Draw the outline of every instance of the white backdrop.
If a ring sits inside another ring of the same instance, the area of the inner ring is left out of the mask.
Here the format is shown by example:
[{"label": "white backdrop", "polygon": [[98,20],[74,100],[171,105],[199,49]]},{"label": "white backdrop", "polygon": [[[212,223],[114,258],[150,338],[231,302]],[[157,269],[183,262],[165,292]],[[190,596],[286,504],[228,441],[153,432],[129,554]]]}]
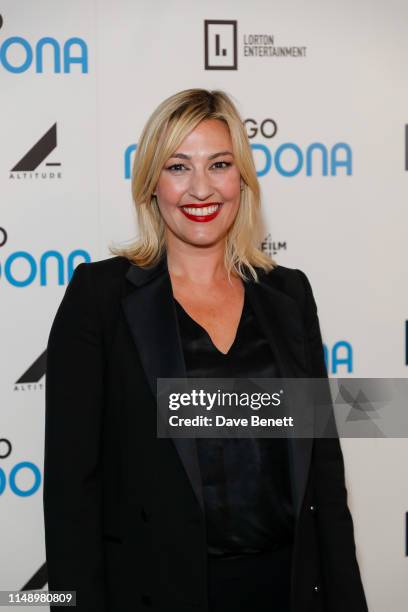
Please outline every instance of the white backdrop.
[{"label": "white backdrop", "polygon": [[[404,0],[308,0],[254,0],[246,3],[223,0],[194,3],[183,0],[65,0],[5,1],[0,9],[1,172],[0,261],[1,330],[0,453],[0,589],[45,588],[42,504],[42,477],[44,413],[44,352],[52,320],[67,285],[70,265],[109,257],[108,244],[129,239],[136,234],[128,174],[131,152],[151,111],[166,97],[188,87],[221,88],[233,97],[247,125],[263,195],[263,210],[267,232],[265,246],[282,265],[303,269],[311,281],[318,307],[331,377],[407,377],[405,323],[408,318],[407,259],[407,169],[405,127],[408,122],[408,3]],[[342,440],[350,505],[354,519],[357,549],[370,612],[405,612],[408,599],[408,565],[406,533],[408,446],[406,440]],[[205,20],[229,22],[209,24],[205,39]],[[205,67],[206,45],[209,65]]]}]

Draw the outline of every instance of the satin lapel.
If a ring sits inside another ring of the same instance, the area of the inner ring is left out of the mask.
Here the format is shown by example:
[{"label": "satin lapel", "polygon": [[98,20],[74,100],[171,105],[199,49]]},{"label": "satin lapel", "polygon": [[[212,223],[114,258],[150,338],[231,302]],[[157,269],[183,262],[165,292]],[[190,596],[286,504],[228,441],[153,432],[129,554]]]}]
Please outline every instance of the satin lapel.
[{"label": "satin lapel", "polygon": [[[279,374],[283,378],[308,378],[309,374],[307,366],[303,325],[301,319],[301,313],[295,300],[291,297],[261,280],[261,283],[247,282],[247,292],[258,321],[264,332],[273,351]],[[296,438],[288,437],[292,490],[296,516],[299,516],[305,491],[310,464],[313,438]]]},{"label": "satin lapel", "polygon": [[[183,351],[178,329],[177,313],[174,306],[171,282],[168,272],[166,259],[162,258],[159,263],[149,269],[144,269],[131,265],[126,276],[137,288],[122,300],[122,305],[148,381],[156,403],[156,386],[157,378],[187,378],[184,360]],[[195,439],[186,439],[172,438],[175,446],[201,508],[204,512],[204,505],[197,451]]]}]

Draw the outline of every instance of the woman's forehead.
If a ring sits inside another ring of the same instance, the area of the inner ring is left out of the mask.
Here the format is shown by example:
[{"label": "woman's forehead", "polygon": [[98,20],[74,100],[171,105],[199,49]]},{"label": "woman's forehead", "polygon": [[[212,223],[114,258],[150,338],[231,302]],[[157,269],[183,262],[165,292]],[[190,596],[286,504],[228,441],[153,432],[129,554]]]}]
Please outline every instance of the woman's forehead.
[{"label": "woman's forehead", "polygon": [[204,155],[214,155],[215,153],[224,152],[232,154],[232,146],[231,137],[228,128],[218,121],[218,125],[204,125],[200,124],[186,136],[174,152],[186,156],[199,151]]}]

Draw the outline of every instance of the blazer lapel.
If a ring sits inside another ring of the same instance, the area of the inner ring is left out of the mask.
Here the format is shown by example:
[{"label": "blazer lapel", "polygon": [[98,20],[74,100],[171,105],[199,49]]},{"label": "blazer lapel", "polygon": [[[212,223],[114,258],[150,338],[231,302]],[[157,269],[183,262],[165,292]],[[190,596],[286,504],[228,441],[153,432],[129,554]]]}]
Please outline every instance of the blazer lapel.
[{"label": "blazer lapel", "polygon": [[[264,282],[257,283],[250,281],[247,286],[247,292],[258,321],[268,340],[275,358],[280,377],[285,378],[308,378],[309,374],[306,357],[305,338],[299,308],[294,298]],[[310,464],[313,438],[296,438],[288,436],[288,440],[292,493],[294,504],[295,516],[299,516],[305,491]]]},{"label": "blazer lapel", "polygon": [[[130,264],[126,278],[137,288],[122,299],[122,306],[134,341],[138,350],[145,373],[155,400],[157,391],[156,386],[157,378],[186,378],[187,376],[177,318],[173,297],[171,281],[167,266],[167,258],[166,254],[151,268],[143,268]],[[246,283],[247,293],[258,320],[273,350],[280,376],[285,378],[308,377],[303,331],[297,304],[294,299],[263,281],[256,283],[251,280]],[[292,486],[296,517],[299,513],[307,480],[311,454],[312,439],[306,438],[289,438],[289,451]],[[203,513],[204,503],[196,443],[194,438],[188,439],[173,438],[174,444]]]},{"label": "blazer lapel", "polygon": [[[122,299],[122,305],[148,381],[155,400],[157,396],[157,378],[187,378],[181,341],[178,329],[177,315],[174,304],[171,282],[167,267],[167,257],[162,257],[158,264],[148,269],[130,265],[126,278],[138,288]],[[194,439],[186,439],[172,438],[175,446],[201,508],[204,513],[204,503],[196,444]]]}]

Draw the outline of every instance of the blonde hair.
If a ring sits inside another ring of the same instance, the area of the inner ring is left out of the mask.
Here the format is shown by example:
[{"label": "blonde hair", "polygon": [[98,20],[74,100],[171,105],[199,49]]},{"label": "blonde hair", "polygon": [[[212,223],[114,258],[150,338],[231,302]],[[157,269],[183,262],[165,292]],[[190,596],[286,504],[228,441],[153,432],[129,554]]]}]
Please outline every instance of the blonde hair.
[{"label": "blonde hair", "polygon": [[180,145],[187,135],[202,121],[208,119],[217,119],[223,121],[229,128],[232,144],[234,159],[244,182],[238,212],[225,240],[224,262],[228,275],[233,271],[243,279],[247,279],[246,267],[256,282],[258,278],[255,266],[267,271],[276,267],[277,263],[259,248],[261,225],[261,211],[260,188],[248,138],[243,122],[231,98],[224,91],[195,88],[181,91],[164,100],[154,111],[146,123],[139,141],[133,163],[131,184],[132,194],[137,216],[140,237],[128,247],[109,247],[112,254],[124,256],[137,266],[146,267],[156,264],[166,251],[165,226],[156,198],[153,194],[163,166]]}]

